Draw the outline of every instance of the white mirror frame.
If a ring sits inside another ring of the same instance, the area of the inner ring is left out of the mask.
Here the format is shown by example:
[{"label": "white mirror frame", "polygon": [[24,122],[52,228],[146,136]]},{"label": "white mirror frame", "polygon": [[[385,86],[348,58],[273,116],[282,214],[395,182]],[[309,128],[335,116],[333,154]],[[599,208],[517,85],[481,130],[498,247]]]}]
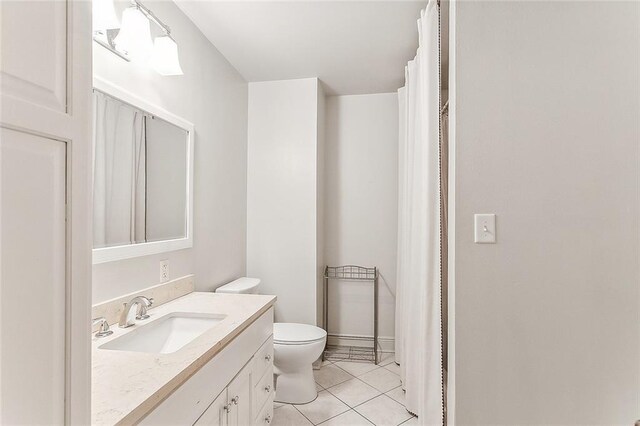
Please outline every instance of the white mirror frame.
[{"label": "white mirror frame", "polygon": [[188,135],[187,146],[187,210],[186,237],[176,239],[93,249],[93,264],[97,264],[184,249],[193,247],[193,191],[194,169],[194,140],[195,136],[193,124],[119,87],[99,77],[94,76],[93,87],[97,90],[160,118],[187,131]]}]

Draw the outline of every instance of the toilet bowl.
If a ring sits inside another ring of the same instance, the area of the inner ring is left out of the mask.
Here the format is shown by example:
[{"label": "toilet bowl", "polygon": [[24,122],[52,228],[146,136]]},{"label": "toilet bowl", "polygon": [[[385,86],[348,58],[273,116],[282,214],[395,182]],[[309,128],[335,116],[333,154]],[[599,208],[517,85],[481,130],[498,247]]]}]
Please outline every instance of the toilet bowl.
[{"label": "toilet bowl", "polygon": [[[312,325],[293,323],[274,323],[274,373],[276,377],[275,388],[276,388],[275,401],[285,403],[307,403],[313,401],[317,396],[317,391],[314,379],[312,365],[321,355],[325,347],[327,332],[321,328]],[[241,294],[257,294],[260,279],[244,277],[215,289],[216,293]]]},{"label": "toilet bowl", "polygon": [[277,402],[301,404],[313,401],[317,396],[317,391],[314,379],[312,363],[318,359],[324,349],[326,341],[326,331],[318,327],[306,324],[288,323],[274,323],[274,363],[276,379],[276,394],[275,398]]}]

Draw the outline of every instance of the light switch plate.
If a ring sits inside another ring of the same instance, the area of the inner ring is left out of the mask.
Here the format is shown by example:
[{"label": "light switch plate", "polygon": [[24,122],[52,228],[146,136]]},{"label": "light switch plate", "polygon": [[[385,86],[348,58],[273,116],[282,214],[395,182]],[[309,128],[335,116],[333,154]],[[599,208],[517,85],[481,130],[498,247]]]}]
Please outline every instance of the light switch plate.
[{"label": "light switch plate", "polygon": [[475,243],[494,244],[496,243],[496,214],[475,214],[474,217]]}]

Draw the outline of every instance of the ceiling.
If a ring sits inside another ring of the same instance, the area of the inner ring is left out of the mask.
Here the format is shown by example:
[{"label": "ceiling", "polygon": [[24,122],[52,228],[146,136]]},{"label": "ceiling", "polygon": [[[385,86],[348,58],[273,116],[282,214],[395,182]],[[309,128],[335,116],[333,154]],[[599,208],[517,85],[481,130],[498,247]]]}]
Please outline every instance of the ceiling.
[{"label": "ceiling", "polygon": [[418,38],[416,22],[427,1],[326,1],[208,1],[174,0],[180,8],[248,82],[315,77],[321,78],[327,94],[339,95],[394,92],[404,84],[404,65],[415,56]]}]

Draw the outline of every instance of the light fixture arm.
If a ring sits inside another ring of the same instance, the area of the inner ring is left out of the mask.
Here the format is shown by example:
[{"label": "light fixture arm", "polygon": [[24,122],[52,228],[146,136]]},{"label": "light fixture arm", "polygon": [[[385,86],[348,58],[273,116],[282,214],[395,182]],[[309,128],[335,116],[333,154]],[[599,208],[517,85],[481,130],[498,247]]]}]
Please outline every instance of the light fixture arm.
[{"label": "light fixture arm", "polygon": [[165,34],[173,39],[170,34],[171,34],[171,30],[169,26],[163,23],[152,11],[137,0],[131,0],[131,5],[141,11],[150,21],[154,23],[163,30]]}]

